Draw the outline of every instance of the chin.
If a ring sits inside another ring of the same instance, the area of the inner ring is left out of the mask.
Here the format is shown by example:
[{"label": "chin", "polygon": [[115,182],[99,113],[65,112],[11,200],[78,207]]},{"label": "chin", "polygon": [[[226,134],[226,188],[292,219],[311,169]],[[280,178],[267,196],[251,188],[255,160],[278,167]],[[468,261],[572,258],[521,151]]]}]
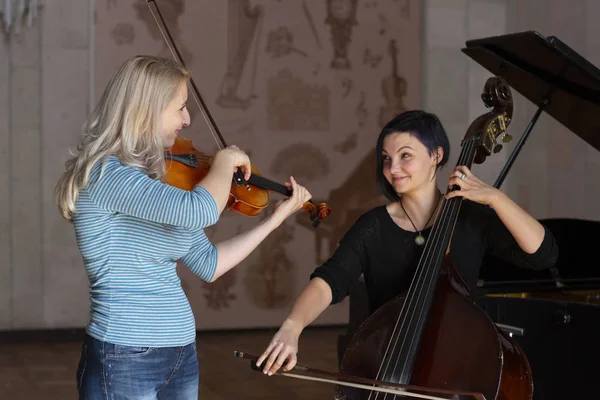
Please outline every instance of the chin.
[{"label": "chin", "polygon": [[167,139],[163,140],[163,146],[166,148],[164,149],[168,149],[173,146],[175,142],[175,138],[171,138],[173,139]]}]

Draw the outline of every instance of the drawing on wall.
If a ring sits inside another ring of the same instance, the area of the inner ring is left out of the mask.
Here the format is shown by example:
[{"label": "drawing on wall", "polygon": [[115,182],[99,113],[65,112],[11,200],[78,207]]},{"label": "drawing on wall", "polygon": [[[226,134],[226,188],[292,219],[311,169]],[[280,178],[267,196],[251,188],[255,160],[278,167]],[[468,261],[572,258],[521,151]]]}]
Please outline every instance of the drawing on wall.
[{"label": "drawing on wall", "polygon": [[118,23],[113,29],[110,34],[111,38],[113,39],[114,43],[120,46],[124,44],[130,44],[134,42],[135,38],[135,29],[133,25],[129,23]]},{"label": "drawing on wall", "polygon": [[381,12],[377,14],[378,19],[381,25],[379,29],[379,33],[380,35],[384,35],[386,33],[388,24],[388,21],[386,17],[383,13],[382,14]]},{"label": "drawing on wall", "polygon": [[350,92],[353,87],[353,80],[348,77],[342,77],[341,81],[341,85],[344,90],[344,92],[342,96],[342,98],[344,98],[348,96]]},{"label": "drawing on wall", "polygon": [[282,26],[277,29],[272,31],[268,34],[266,51],[271,54],[276,58],[291,54],[297,54],[307,58],[307,53],[293,46],[294,37],[287,27]]},{"label": "drawing on wall", "polygon": [[330,121],[330,89],[325,85],[312,85],[306,84],[299,78],[293,75],[288,68],[281,70],[276,76],[269,78],[267,91],[268,95],[267,106],[268,129],[272,130],[295,131],[299,130],[320,131],[329,131]]},{"label": "drawing on wall", "polygon": [[313,75],[316,76],[318,75],[320,71],[321,65],[320,63],[316,63],[315,67],[313,71]]},{"label": "drawing on wall", "polygon": [[[229,0],[227,8],[228,39],[227,48],[227,70],[221,84],[220,93],[215,103],[224,108],[234,108],[245,110],[250,106],[252,101],[256,98],[255,89],[256,70],[258,55],[258,42],[262,28],[262,20],[264,16],[264,11],[262,5],[251,7],[250,0]],[[248,94],[241,96],[239,92],[244,80],[249,81]],[[251,66],[248,61],[252,52]],[[253,46],[254,50],[250,51]]]},{"label": "drawing on wall", "polygon": [[392,68],[391,74],[384,79],[381,84],[382,93],[385,99],[385,104],[380,108],[378,120],[380,128],[382,127],[399,114],[407,110],[403,100],[406,95],[407,83],[405,79],[399,75],[398,70],[397,56],[398,52],[395,39],[391,39],[388,48],[392,63],[391,62]]},{"label": "drawing on wall", "polygon": [[[269,235],[259,247],[259,260],[250,266],[244,280],[244,285],[251,301],[259,307],[264,309],[287,308],[294,298],[295,274],[296,265],[286,253],[285,245],[293,240],[294,227],[285,221],[278,229]],[[273,212],[271,207],[264,212],[265,215]]]},{"label": "drawing on wall", "polygon": [[309,182],[322,177],[327,176],[330,172],[330,164],[329,160],[319,148],[309,143],[298,143],[288,146],[278,153],[270,164],[269,173],[273,176],[288,182],[290,175],[300,182]]},{"label": "drawing on wall", "polygon": [[365,105],[365,103],[366,95],[364,91],[362,91],[361,90],[359,103],[355,109],[355,114],[357,118],[359,127],[363,127],[369,115],[369,112]]},{"label": "drawing on wall", "polygon": [[[236,294],[232,292],[237,280],[237,271],[232,269],[215,281],[211,283],[207,282],[202,282],[203,296],[206,302],[207,307],[214,310],[219,310],[230,307],[232,301],[233,301],[237,298]],[[212,242],[217,235],[218,225],[212,225],[204,229],[206,235]],[[237,234],[241,233],[241,227],[237,226]],[[227,215],[227,212],[222,215]]]},{"label": "drawing on wall", "polygon": [[[179,25],[179,19],[183,14],[185,10],[185,0],[171,0],[161,2],[160,10],[172,36],[174,41],[178,44],[178,48],[184,61],[188,66],[192,64],[193,59],[193,55],[185,45],[181,37],[181,31]],[[148,11],[148,7],[145,1],[135,2],[134,7],[137,17],[146,24],[152,38],[158,41],[162,44],[162,48],[160,52],[155,55],[167,58],[174,58],[157,25],[152,13]]]},{"label": "drawing on wall", "polygon": [[320,39],[319,34],[318,34],[314,20],[306,2],[306,0],[302,0],[302,6],[303,12],[308,22],[311,31],[318,47],[321,49],[323,48]]},{"label": "drawing on wall", "polygon": [[254,126],[254,121],[251,121],[246,124],[242,126],[238,129],[238,133],[243,136],[246,137],[252,137]]},{"label": "drawing on wall", "polygon": [[373,148],[364,157],[341,185],[331,191],[327,199],[313,199],[314,203],[321,202],[327,202],[333,210],[339,210],[339,212],[333,213],[316,229],[312,228],[308,219],[303,215],[296,215],[296,222],[315,234],[315,265],[320,265],[332,255],[342,237],[363,213],[378,205],[385,204],[386,200],[381,194],[374,177],[376,162],[375,148]]},{"label": "drawing on wall", "polygon": [[383,57],[382,55],[377,55],[373,54],[371,49],[370,48],[366,48],[364,52],[363,60],[363,64],[373,69],[377,67],[380,63],[382,61]]},{"label": "drawing on wall", "polygon": [[233,301],[237,298],[236,294],[231,291],[235,285],[236,281],[236,270],[230,270],[215,281],[210,283],[208,282],[202,282],[202,286],[205,292],[203,296],[205,297],[207,307],[214,310],[219,310],[225,308],[229,308],[232,301]]},{"label": "drawing on wall", "polygon": [[400,12],[400,16],[405,19],[409,19],[410,17],[410,1],[412,0],[394,0],[394,2],[398,5]]},{"label": "drawing on wall", "polygon": [[351,69],[351,64],[347,57],[348,47],[351,41],[351,34],[353,26],[357,24],[356,16],[357,0],[327,0],[327,13],[326,24],[330,25],[331,37],[334,49],[334,56],[331,62],[331,68],[336,69]]},{"label": "drawing on wall", "polygon": [[352,151],[356,148],[357,144],[357,139],[358,135],[355,131],[349,135],[341,142],[334,145],[333,148],[336,151],[344,155]]}]

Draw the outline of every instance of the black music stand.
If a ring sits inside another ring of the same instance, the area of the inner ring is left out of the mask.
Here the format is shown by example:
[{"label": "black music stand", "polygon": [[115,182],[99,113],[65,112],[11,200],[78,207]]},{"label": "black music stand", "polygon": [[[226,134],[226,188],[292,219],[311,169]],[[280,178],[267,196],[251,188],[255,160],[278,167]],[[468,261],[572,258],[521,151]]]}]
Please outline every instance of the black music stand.
[{"label": "black music stand", "polygon": [[596,149],[600,151],[600,79],[600,70],[593,65],[564,43],[554,36],[545,37],[535,31],[522,32],[467,41],[462,51],[479,64],[497,76],[503,77],[511,87],[539,107],[500,174],[494,186],[499,188],[507,174],[542,111],[547,113]]}]

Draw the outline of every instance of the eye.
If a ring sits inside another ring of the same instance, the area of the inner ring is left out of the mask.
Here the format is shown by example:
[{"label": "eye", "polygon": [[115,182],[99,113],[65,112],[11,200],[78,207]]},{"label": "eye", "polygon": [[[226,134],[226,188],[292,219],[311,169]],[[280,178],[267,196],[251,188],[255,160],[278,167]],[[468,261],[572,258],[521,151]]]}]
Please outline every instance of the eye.
[{"label": "eye", "polygon": [[183,111],[187,106],[185,103],[180,109],[180,111]]},{"label": "eye", "polygon": [[402,153],[401,156],[402,159],[406,159],[411,157],[411,154],[409,153]]}]

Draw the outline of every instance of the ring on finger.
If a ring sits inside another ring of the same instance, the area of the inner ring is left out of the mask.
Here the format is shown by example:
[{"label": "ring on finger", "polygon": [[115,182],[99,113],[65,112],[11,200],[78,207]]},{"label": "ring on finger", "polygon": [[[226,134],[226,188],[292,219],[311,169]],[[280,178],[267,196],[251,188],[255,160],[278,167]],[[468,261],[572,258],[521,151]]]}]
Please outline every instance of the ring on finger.
[{"label": "ring on finger", "polygon": [[464,181],[466,177],[466,176],[463,172],[460,177],[460,179]]}]

